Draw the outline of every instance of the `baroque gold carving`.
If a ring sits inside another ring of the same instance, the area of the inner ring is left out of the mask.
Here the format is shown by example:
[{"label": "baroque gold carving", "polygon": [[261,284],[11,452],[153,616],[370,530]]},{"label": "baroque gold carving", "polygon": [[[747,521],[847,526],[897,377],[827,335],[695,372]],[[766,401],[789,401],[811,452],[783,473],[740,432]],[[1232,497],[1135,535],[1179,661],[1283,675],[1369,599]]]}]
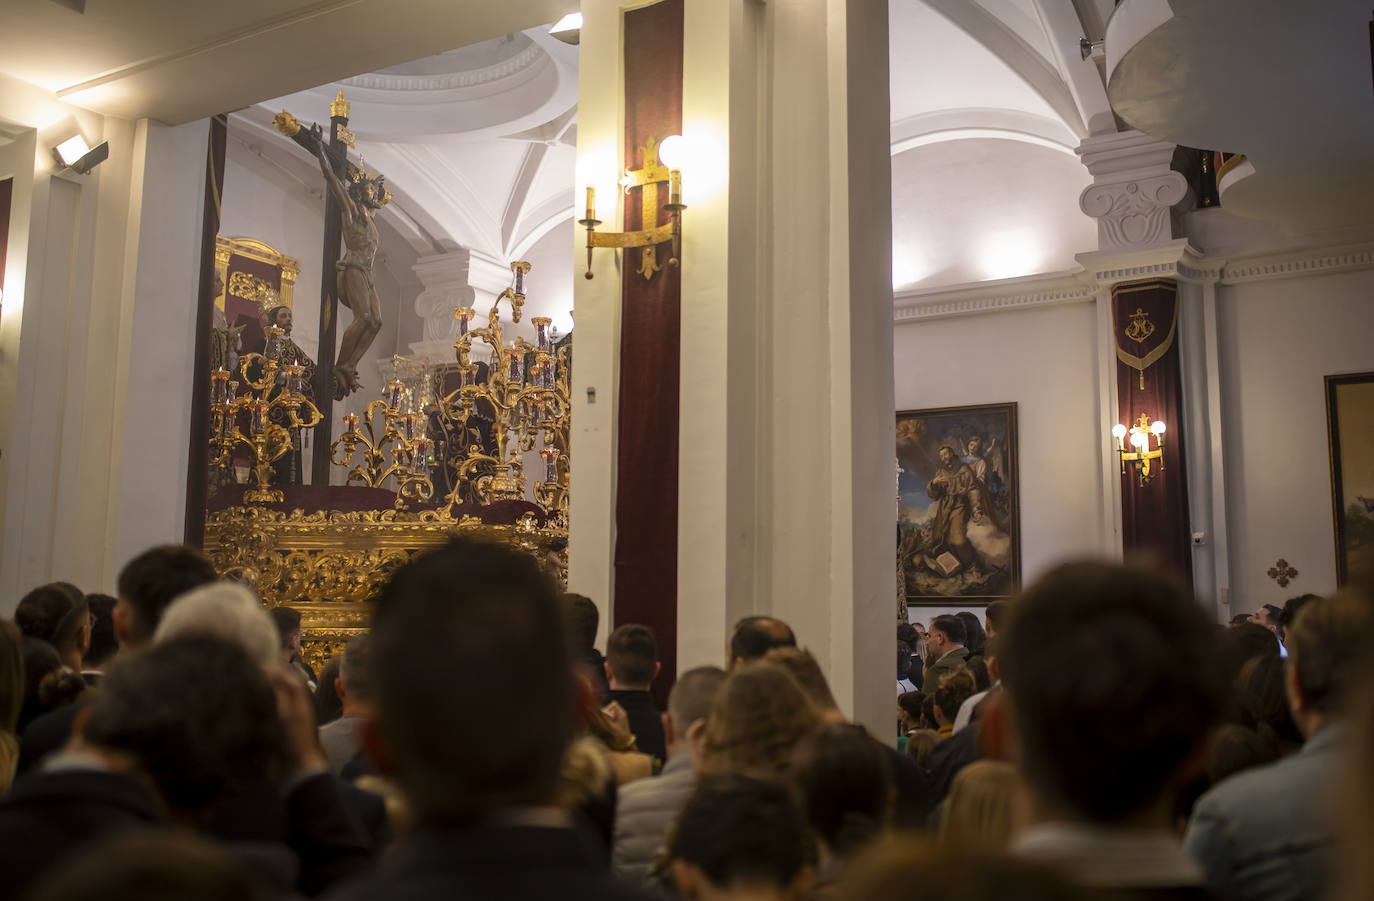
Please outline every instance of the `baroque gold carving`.
[{"label": "baroque gold carving", "polygon": [[229,287],[230,292],[242,298],[258,304],[264,316],[279,303],[279,292],[263,279],[242,271],[236,271],[230,276]]}]

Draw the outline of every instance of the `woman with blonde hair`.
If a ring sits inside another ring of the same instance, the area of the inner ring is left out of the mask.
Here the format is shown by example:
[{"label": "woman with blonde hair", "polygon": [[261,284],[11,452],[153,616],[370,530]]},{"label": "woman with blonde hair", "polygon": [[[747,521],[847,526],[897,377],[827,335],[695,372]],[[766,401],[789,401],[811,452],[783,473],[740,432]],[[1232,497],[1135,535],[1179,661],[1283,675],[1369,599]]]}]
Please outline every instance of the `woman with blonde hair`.
[{"label": "woman with blonde hair", "polygon": [[793,750],[799,740],[821,724],[820,717],[795,679],[785,670],[769,663],[747,665],[730,674],[719,690],[707,721],[700,773],[744,772],[779,776],[787,770]]},{"label": "woman with blonde hair", "polygon": [[1012,764],[993,760],[980,760],[966,766],[955,777],[940,821],[939,836],[945,846],[967,852],[1003,852],[1008,847],[1012,833],[1018,781],[1017,773]]}]

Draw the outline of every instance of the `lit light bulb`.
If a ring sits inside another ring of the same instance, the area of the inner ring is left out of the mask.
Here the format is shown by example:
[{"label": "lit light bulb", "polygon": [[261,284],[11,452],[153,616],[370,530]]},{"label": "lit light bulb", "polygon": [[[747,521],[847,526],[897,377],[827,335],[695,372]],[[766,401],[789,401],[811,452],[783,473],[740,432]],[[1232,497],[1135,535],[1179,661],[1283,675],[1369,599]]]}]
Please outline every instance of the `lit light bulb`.
[{"label": "lit light bulb", "polygon": [[1127,428],[1121,424],[1117,424],[1112,428],[1111,433],[1115,438],[1120,439],[1124,438],[1127,432]]},{"label": "lit light bulb", "polygon": [[669,169],[681,169],[685,163],[688,149],[686,139],[680,135],[670,135],[659,145],[658,154],[660,162]]},{"label": "lit light bulb", "polygon": [[1166,430],[1166,424],[1162,421],[1156,420],[1151,424],[1150,431],[1157,436],[1164,434]]},{"label": "lit light bulb", "polygon": [[1147,442],[1146,436],[1140,432],[1134,432],[1131,436],[1130,442],[1134,447],[1143,449]]}]

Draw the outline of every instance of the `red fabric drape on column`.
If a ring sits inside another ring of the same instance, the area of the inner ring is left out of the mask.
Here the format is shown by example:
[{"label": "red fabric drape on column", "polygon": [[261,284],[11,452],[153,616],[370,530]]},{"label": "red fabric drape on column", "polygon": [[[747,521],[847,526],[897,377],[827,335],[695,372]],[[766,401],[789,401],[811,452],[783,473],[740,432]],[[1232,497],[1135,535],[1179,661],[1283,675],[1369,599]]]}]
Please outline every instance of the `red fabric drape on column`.
[{"label": "red fabric drape on column", "polygon": [[1150,421],[1161,420],[1167,425],[1162,471],[1158,460],[1152,461],[1152,480],[1142,487],[1135,465],[1130,463],[1122,478],[1122,540],[1127,557],[1146,555],[1190,584],[1192,580],[1191,533],[1185,472],[1181,372],[1178,332],[1177,284],[1169,279],[1117,285],[1113,289],[1114,334],[1116,343],[1119,421],[1129,428],[1144,414]]},{"label": "red fabric drape on column", "polygon": [[[662,709],[676,668],[678,466],[680,358],[680,269],[667,267],[668,249],[660,246],[657,257],[662,270],[648,280],[637,273],[639,250],[625,250],[621,268],[622,294],[614,603],[614,624],[642,623],[653,629],[658,642],[663,675],[653,683],[655,699]],[[682,130],[683,0],[666,1],[624,13],[625,101],[624,168],[637,169],[642,166],[641,149],[650,138],[659,141]],[[640,189],[632,190],[625,201],[624,229],[634,230],[666,223],[667,185],[660,189],[660,222],[642,224]]]}]

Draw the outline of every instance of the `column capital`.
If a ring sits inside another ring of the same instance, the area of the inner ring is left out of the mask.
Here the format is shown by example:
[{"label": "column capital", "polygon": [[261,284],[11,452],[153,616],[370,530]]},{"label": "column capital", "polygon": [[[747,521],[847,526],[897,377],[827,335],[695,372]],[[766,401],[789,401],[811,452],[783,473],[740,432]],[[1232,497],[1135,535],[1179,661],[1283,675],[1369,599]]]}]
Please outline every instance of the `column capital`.
[{"label": "column capital", "polygon": [[[414,302],[415,313],[424,321],[423,341],[416,344],[428,346],[451,345],[459,334],[452,311],[463,306],[479,307],[484,301],[488,303],[507,286],[510,280],[510,266],[491,256],[468,248],[460,247],[443,253],[419,257],[411,267],[424,286]],[[478,309],[479,316],[485,320],[487,309]]]},{"label": "column capital", "polygon": [[1176,146],[1136,131],[1086,138],[1076,150],[1095,182],[1080,194],[1080,207],[1085,214],[1098,220],[1099,245],[1101,249],[1142,248],[1169,241],[1175,237],[1171,209],[1187,196],[1188,185],[1184,176],[1169,167]]}]

